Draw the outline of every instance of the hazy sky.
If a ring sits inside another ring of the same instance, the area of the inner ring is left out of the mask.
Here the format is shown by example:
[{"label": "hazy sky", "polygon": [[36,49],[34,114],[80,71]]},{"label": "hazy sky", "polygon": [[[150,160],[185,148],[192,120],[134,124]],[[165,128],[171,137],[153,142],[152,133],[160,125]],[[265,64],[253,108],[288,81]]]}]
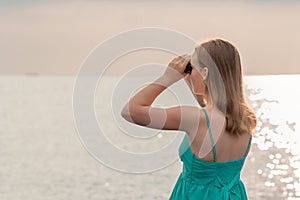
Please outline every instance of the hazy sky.
[{"label": "hazy sky", "polygon": [[[284,3],[277,1],[261,3],[246,1],[230,1],[226,3],[216,2],[212,3],[191,1],[178,2],[172,1],[167,1],[163,4],[159,2],[136,1],[52,1],[48,4],[43,1],[24,1],[20,3],[16,1],[1,1],[0,6],[1,43],[0,50],[0,73],[5,74],[34,72],[48,74],[75,74],[84,60],[92,49],[107,38],[120,32],[139,27],[152,26],[172,29],[183,33],[200,42],[211,37],[220,37],[232,41],[237,47],[241,55],[245,75],[268,74],[282,74],[295,73],[300,74],[300,61],[299,57],[300,37],[299,21],[300,17],[300,4],[295,1]],[[172,57],[159,55],[157,51],[149,54],[137,53],[115,63],[110,69],[111,73],[122,73],[130,68],[135,64],[152,61],[166,63]]]}]

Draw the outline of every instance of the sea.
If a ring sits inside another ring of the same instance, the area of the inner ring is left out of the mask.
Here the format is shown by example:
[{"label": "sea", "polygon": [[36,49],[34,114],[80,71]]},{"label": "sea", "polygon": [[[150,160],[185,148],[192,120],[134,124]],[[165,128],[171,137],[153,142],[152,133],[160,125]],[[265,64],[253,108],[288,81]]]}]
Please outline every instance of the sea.
[{"label": "sea", "polygon": [[[182,164],[178,156],[173,158],[173,162],[151,171],[140,173],[127,172],[115,166],[123,166],[119,159],[118,154],[112,154],[108,151],[103,150],[110,159],[115,162],[113,167],[97,157],[81,137],[83,133],[78,133],[78,126],[74,116],[74,87],[76,80],[76,76],[63,76],[28,74],[26,75],[1,75],[0,81],[0,199],[21,200],[112,200],[125,199],[154,200],[168,199],[182,168]],[[254,200],[300,199],[300,107],[299,103],[300,93],[300,75],[266,75],[262,76],[244,76],[245,90],[248,103],[254,110],[258,119],[258,124],[250,152],[246,160],[241,176],[246,188],[249,199]],[[141,132],[145,130],[141,135],[131,135],[122,130],[122,125],[118,124],[118,118],[111,117],[113,104],[109,97],[120,77],[108,76],[101,80],[95,92],[95,102],[94,109],[99,123],[112,144],[125,151],[155,151],[162,145],[168,145],[176,135],[173,131],[159,132],[147,132],[146,127],[138,127]],[[171,99],[162,97],[161,102],[167,101]],[[122,162],[131,162],[124,158]],[[150,133],[148,138],[145,133]],[[163,161],[164,158],[156,157]],[[98,145],[98,149],[104,148]]]}]

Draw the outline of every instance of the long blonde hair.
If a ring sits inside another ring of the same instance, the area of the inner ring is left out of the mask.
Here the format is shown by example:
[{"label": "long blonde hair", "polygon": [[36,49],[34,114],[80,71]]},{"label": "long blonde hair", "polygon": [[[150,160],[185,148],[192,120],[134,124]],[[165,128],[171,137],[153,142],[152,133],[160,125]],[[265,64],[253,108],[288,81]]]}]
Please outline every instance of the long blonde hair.
[{"label": "long blonde hair", "polygon": [[[236,135],[247,132],[253,135],[257,124],[257,119],[254,112],[247,104],[245,97],[242,68],[238,49],[228,41],[218,38],[214,39],[210,39],[202,43],[197,47],[195,48],[199,58],[199,64],[200,68],[207,67],[209,72],[206,82],[213,104],[220,110],[226,114],[226,131]],[[200,53],[201,49],[206,51],[207,57]],[[216,78],[218,76],[221,78]]]}]

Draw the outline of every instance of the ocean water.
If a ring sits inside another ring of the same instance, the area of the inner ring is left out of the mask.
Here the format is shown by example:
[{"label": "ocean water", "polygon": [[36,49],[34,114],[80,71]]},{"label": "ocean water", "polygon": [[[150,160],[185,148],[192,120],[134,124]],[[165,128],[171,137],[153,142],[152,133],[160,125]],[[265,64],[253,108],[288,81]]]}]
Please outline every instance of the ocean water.
[{"label": "ocean water", "polygon": [[[26,76],[0,76],[0,199],[22,200],[49,199],[72,199],[76,200],[89,199],[95,200],[103,199],[107,200],[120,199],[168,199],[174,185],[181,170],[182,164],[179,159],[168,166],[153,172],[142,174],[135,174],[125,173],[108,167],[94,158],[86,149],[81,142],[77,133],[73,116],[72,99],[75,76],[56,76],[28,75]],[[245,163],[241,176],[247,190],[249,199],[300,199],[300,120],[299,91],[300,75],[280,75],[276,76],[245,76],[245,86],[249,104],[255,111],[259,121],[256,133],[250,153]],[[117,81],[117,77],[104,77],[97,90],[95,97],[95,108],[97,112],[98,120],[106,131],[112,143],[124,149],[134,151],[141,150],[145,151],[154,150],[158,147],[167,143],[175,136],[171,133],[158,134],[150,138],[145,145],[145,140],[128,138],[119,129],[111,118],[109,93],[113,88],[113,83]]]}]

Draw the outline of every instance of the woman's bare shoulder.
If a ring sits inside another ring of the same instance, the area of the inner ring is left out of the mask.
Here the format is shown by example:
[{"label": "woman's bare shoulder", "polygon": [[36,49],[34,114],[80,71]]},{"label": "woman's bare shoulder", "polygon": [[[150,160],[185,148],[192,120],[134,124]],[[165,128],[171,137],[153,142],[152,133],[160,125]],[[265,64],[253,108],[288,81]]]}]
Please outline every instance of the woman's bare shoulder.
[{"label": "woman's bare shoulder", "polygon": [[201,109],[203,108],[195,106],[190,106],[182,105],[184,106],[180,106],[181,112],[181,122],[187,127],[185,128],[188,132],[189,133],[193,133],[197,132],[197,131],[201,125],[201,123],[204,123],[205,119],[205,115],[203,111]]}]

